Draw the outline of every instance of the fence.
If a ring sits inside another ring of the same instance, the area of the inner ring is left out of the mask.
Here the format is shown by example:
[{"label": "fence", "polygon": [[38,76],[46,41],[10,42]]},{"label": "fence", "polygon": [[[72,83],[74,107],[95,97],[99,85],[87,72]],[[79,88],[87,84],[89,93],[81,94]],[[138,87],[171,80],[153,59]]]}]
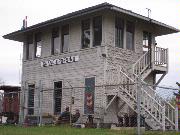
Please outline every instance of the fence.
[{"label": "fence", "polygon": [[[178,89],[170,87],[151,86],[140,81],[132,82],[128,81],[128,83],[123,83],[115,85],[104,85],[84,87],[64,87],[63,84],[54,84],[57,85],[53,88],[45,88],[42,86],[37,87],[30,85],[29,89],[25,88],[20,92],[14,92],[6,93],[6,95],[12,95],[8,97],[13,97],[13,93],[20,94],[21,96],[19,103],[20,105],[19,124],[28,124],[29,121],[31,125],[36,124],[36,125],[51,124],[58,124],[58,122],[69,123],[71,126],[76,120],[77,113],[79,113],[81,117],[76,121],[79,123],[84,123],[88,127],[118,127],[123,128],[128,127],[132,127],[136,129],[138,134],[143,134],[142,131],[143,127],[145,127],[147,131],[153,128],[158,129],[164,130],[164,128],[170,130],[176,126],[173,122],[176,124],[177,122],[175,118],[176,115],[170,107],[175,107],[176,103],[174,93],[178,93]],[[69,111],[70,117],[62,119],[58,119],[62,114],[62,112],[67,112],[65,111]],[[153,93],[146,87],[152,87],[156,90]],[[163,105],[167,106],[164,101],[169,102],[168,107],[164,108],[163,109]],[[94,89],[94,93],[88,93],[90,89]],[[148,97],[153,95],[153,99]],[[70,110],[66,110],[68,106]],[[136,88],[136,90],[131,91]],[[12,100],[8,100],[9,102]],[[108,90],[109,92],[105,91]]]}]

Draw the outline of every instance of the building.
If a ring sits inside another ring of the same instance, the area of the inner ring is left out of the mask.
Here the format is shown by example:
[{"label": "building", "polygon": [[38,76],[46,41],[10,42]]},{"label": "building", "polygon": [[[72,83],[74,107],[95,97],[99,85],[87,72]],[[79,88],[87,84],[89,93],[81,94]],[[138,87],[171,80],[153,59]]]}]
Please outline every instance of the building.
[{"label": "building", "polygon": [[19,99],[20,95],[20,87],[18,86],[12,86],[6,85],[2,85],[1,87],[0,85],[0,90],[3,90],[4,91],[1,96],[2,96],[2,115],[7,117],[8,119],[7,118],[7,123],[18,123],[19,112],[20,108],[20,103],[19,105],[20,101]]},{"label": "building", "polygon": [[[22,86],[21,105],[25,107],[20,110],[21,116],[32,115],[37,115],[45,113],[56,115],[63,111],[66,106],[70,106],[73,113],[75,109],[80,109],[82,121],[84,121],[85,117],[90,114],[94,115],[94,122],[107,123],[118,123],[117,115],[128,115],[128,117],[135,116],[137,111],[137,87],[134,85],[138,77],[141,76],[140,82],[143,83],[145,82],[151,85],[157,85],[168,72],[168,49],[158,47],[155,38],[158,36],[179,32],[179,30],[165,24],[149,18],[107,3],[103,3],[92,7],[81,10],[50,20],[19,30],[3,36],[6,39],[18,41],[24,43],[23,48]],[[171,105],[156,95],[152,87],[143,85],[140,92],[142,110],[141,114],[145,119],[146,124],[153,129],[165,129],[168,125],[171,129],[175,128],[174,114],[175,110]],[[156,80],[156,74],[161,74],[160,80]],[[71,104],[71,99],[74,102]]]}]

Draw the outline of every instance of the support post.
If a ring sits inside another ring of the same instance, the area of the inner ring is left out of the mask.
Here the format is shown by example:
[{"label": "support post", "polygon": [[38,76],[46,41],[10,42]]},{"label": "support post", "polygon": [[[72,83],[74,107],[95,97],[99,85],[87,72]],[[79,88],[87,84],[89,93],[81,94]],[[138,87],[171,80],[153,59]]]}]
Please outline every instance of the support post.
[{"label": "support post", "polygon": [[162,111],[162,130],[165,131],[165,106],[164,104]]},{"label": "support post", "polygon": [[175,113],[175,130],[178,131],[178,108],[176,104]]},{"label": "support post", "polygon": [[151,54],[150,52],[151,56],[151,62],[150,60],[152,70],[154,70],[155,60],[155,47],[152,43],[151,50]]},{"label": "support post", "polygon": [[141,135],[141,131],[140,122],[140,116],[141,118],[140,112],[141,108],[140,107],[141,100],[140,102],[141,98],[140,99],[141,90],[141,84],[140,77],[141,76],[137,77],[137,134],[140,135]]}]

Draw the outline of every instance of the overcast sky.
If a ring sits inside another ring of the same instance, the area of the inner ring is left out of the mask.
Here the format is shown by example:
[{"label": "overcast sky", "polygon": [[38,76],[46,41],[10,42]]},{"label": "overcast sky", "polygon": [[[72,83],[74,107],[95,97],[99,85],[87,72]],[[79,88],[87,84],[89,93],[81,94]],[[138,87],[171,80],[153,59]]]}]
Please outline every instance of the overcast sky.
[{"label": "overcast sky", "polygon": [[[167,24],[179,29],[180,29],[180,0],[105,0],[107,1],[99,0],[1,0],[0,9],[0,19],[1,17],[0,26],[0,79],[5,81],[6,84],[15,85],[20,85],[21,63],[20,59],[20,55],[22,55],[22,43],[8,40],[2,38],[2,36],[8,33],[18,30],[22,27],[22,20],[28,15],[28,26],[34,25],[34,24],[66,14],[75,11],[95,5],[105,2],[107,2],[126,9],[131,10],[142,15],[147,16],[147,8],[151,9],[151,18]],[[158,45],[164,48],[169,48],[169,61],[170,65],[169,68],[169,72],[161,83],[161,85],[172,86],[176,87],[175,82],[180,80],[180,33],[172,34],[156,38]]]}]

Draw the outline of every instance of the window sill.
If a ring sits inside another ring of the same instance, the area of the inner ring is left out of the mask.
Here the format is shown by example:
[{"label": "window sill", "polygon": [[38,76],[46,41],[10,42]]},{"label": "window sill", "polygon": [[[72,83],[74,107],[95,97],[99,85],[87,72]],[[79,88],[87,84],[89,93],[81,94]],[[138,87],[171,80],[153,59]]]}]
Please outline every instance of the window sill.
[{"label": "window sill", "polygon": [[130,52],[136,53],[135,49],[132,50],[128,49],[115,46],[113,47],[120,49],[127,51],[131,51]]},{"label": "window sill", "polygon": [[39,60],[48,58],[60,56],[64,55],[69,54],[80,52],[91,50],[104,47],[106,45],[101,45],[99,46],[95,46],[87,48],[82,48],[78,50],[65,52],[51,55],[43,57],[41,56],[42,57],[38,57],[31,59],[27,60],[23,60],[23,62],[27,62]]}]

